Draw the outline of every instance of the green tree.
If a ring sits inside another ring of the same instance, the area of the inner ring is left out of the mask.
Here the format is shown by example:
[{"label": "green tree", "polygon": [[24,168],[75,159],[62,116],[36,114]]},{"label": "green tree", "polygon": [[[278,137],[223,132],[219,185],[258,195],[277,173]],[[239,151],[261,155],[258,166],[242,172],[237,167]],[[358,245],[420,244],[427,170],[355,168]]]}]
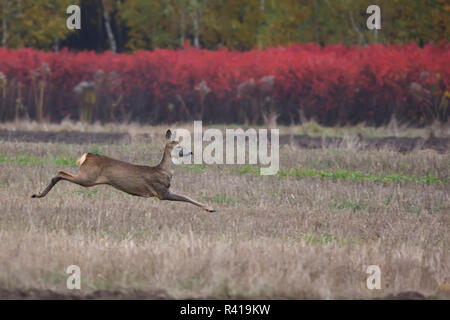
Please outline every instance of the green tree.
[{"label": "green tree", "polygon": [[0,6],[2,21],[1,25],[2,45],[13,48],[22,47],[49,48],[71,32],[66,26],[66,20],[68,16],[66,12],[67,7],[72,4],[78,4],[78,1],[68,0],[56,0],[52,1],[40,0],[30,0],[12,1],[2,0],[2,5]]},{"label": "green tree", "polygon": [[151,49],[161,47],[175,48],[179,46],[177,39],[180,33],[180,25],[175,4],[179,4],[183,1],[159,0],[152,1],[144,0],[130,0],[123,3],[119,6],[120,15],[129,30],[128,34],[129,40],[126,46],[129,50],[144,49]]},{"label": "green tree", "polygon": [[[301,42],[314,42],[322,45],[338,43],[363,45],[373,43],[404,43],[413,41],[422,44],[443,39],[450,40],[450,4],[448,0],[380,0],[375,3],[381,8],[381,30],[367,30],[366,21],[369,16],[366,12],[368,5],[375,4],[372,0],[182,0],[17,0],[0,0],[0,34],[2,45],[13,48],[26,46],[47,49],[58,43],[74,49],[93,49],[99,51],[109,49],[113,51],[161,48],[179,48],[187,38],[195,46],[211,49],[223,47],[242,50],[247,50],[258,46],[262,47],[284,45]],[[74,32],[67,29],[65,23],[67,18],[66,9],[69,4],[80,4],[82,11],[82,31]]]}]

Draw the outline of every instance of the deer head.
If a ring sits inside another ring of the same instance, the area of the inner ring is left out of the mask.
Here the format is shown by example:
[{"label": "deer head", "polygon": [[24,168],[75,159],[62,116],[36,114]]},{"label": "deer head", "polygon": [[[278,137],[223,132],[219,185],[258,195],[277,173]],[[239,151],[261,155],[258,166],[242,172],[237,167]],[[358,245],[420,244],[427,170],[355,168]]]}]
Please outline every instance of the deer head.
[{"label": "deer head", "polygon": [[171,130],[167,130],[166,135],[166,149],[171,158],[172,162],[176,164],[180,162],[179,161],[178,159],[184,157],[191,156],[193,153],[185,147],[179,144],[183,141],[181,136],[178,140],[176,135],[176,131],[175,130],[172,134]]}]

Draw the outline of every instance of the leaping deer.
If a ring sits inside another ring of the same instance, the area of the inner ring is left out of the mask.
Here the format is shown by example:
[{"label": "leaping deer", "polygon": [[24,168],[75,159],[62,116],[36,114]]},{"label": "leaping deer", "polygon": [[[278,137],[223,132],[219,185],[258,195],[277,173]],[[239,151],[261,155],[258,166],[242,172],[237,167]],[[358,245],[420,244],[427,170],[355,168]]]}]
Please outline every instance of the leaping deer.
[{"label": "leaping deer", "polygon": [[58,170],[58,174],[52,178],[50,183],[41,193],[32,195],[32,198],[42,198],[61,180],[65,180],[86,187],[90,187],[95,185],[104,184],[111,185],[117,189],[135,196],[148,197],[156,197],[161,200],[181,201],[188,202],[202,208],[208,212],[215,212],[214,208],[198,202],[185,196],[175,194],[169,191],[170,183],[173,172],[171,169],[172,155],[176,157],[180,157],[192,155],[192,152],[183,147],[178,145],[179,141],[175,141],[176,136],[169,130],[166,131],[166,144],[162,160],[157,166],[152,167],[132,164],[105,156],[88,153],[84,154],[76,161],[80,166],[79,172],[75,175],[62,170]]}]

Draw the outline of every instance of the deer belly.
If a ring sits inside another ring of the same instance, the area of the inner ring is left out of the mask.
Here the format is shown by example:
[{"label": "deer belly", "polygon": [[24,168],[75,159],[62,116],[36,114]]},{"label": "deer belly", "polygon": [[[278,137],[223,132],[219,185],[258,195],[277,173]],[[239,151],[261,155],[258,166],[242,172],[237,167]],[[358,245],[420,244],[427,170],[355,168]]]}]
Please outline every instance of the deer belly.
[{"label": "deer belly", "polygon": [[132,195],[146,197],[152,197],[153,195],[151,191],[148,187],[144,180],[140,177],[132,176],[127,176],[119,177],[115,176],[115,177],[109,179],[111,185],[117,189]]}]

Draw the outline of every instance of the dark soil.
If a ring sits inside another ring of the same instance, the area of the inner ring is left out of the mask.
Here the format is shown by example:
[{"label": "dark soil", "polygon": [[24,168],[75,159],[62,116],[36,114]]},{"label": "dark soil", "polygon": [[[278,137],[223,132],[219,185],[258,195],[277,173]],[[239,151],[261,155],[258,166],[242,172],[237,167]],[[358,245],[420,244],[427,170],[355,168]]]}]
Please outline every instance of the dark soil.
[{"label": "dark soil", "polygon": [[[359,149],[366,150],[372,150],[383,149],[401,152],[406,152],[418,149],[432,149],[442,153],[449,152],[450,138],[438,138],[434,137],[426,139],[422,138],[396,137],[372,138],[365,138],[359,137],[350,142]],[[284,135],[280,137],[280,145],[293,143],[303,148],[312,149],[326,147],[336,147],[343,146],[347,143],[344,139],[335,137],[313,137],[305,135],[296,135],[292,136]]]},{"label": "dark soil", "polygon": [[81,294],[75,290],[72,294],[68,289],[68,293],[62,293],[49,290],[31,289],[27,290],[19,289],[12,290],[0,289],[0,300],[82,300],[138,300],[161,300],[174,299],[162,291],[154,291],[154,292],[135,290],[124,292],[118,291],[98,290],[86,295]]},{"label": "dark soil", "polygon": [[114,143],[130,136],[128,134],[118,133],[94,133],[73,131],[63,132],[28,131],[16,131],[0,130],[0,140],[23,142],[50,142],[55,143],[78,144],[87,144]]},{"label": "dark soil", "polygon": [[[98,290],[86,295],[77,292],[61,293],[49,290],[32,289],[26,290],[19,289],[13,290],[0,289],[0,300],[170,300],[175,298],[168,295],[163,291],[156,291],[152,292],[148,291],[134,290],[125,292],[114,290],[110,291],[106,290]],[[426,297],[419,292],[409,291],[407,292],[401,292],[397,294],[391,294],[384,297],[383,300],[415,300],[434,299],[434,297]],[[217,299],[214,297],[205,297],[205,299],[212,300]],[[245,300],[246,298],[239,297],[240,300]],[[234,298],[230,296],[229,300],[234,300]]]},{"label": "dark soil", "polygon": [[[75,144],[121,143],[125,143],[131,140],[131,135],[124,133],[100,133],[78,132],[74,131],[62,132],[26,131],[14,131],[0,130],[0,140],[8,141],[29,142],[45,142]],[[434,137],[426,139],[422,138],[395,137],[375,138],[367,138],[359,137],[350,142],[358,148],[364,150],[384,149],[401,152],[406,152],[418,149],[432,149],[442,153],[449,152],[450,138],[436,138]],[[346,140],[336,137],[313,137],[305,135],[281,135],[279,139],[280,145],[295,144],[303,148],[309,149],[313,149],[325,147],[332,148],[338,148],[347,144]],[[142,134],[135,137],[151,141],[150,135]]]}]

